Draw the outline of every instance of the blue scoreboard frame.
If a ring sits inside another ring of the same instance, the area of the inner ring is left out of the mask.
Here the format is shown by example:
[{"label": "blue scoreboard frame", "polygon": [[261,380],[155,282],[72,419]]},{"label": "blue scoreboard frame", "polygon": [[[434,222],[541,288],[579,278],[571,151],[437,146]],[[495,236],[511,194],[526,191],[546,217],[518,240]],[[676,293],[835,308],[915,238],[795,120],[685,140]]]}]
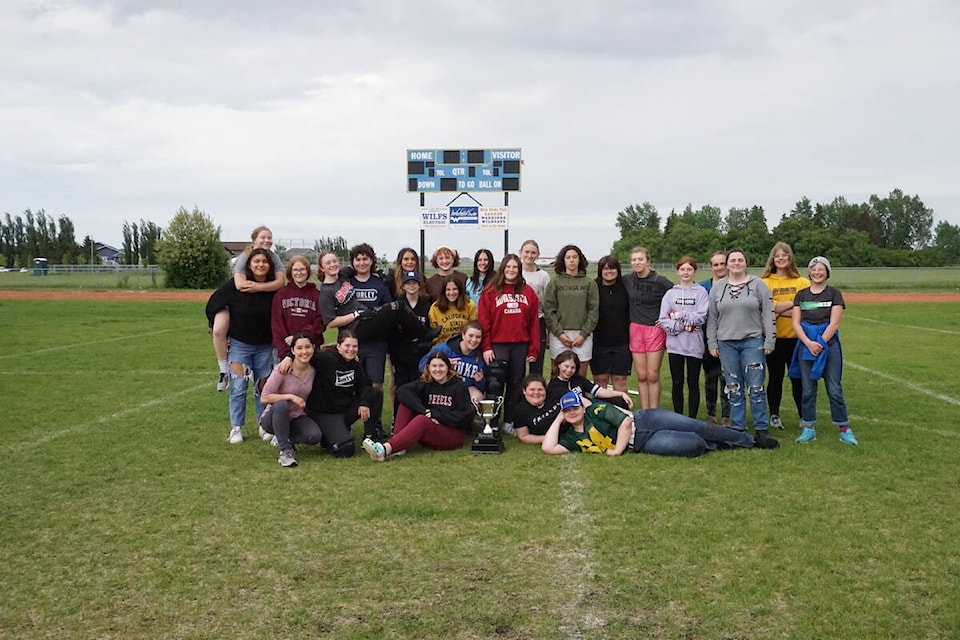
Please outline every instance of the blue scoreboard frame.
[{"label": "blue scoreboard frame", "polygon": [[408,192],[491,192],[520,191],[520,175],[522,162],[521,149],[462,149],[416,150],[407,149]]}]

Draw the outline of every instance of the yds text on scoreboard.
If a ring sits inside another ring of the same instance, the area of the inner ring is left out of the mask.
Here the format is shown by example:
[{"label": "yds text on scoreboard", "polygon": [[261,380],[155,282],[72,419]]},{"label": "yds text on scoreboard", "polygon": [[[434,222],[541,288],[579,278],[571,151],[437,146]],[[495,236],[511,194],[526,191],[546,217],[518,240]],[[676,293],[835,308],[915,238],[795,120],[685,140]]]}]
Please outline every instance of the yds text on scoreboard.
[{"label": "yds text on scoreboard", "polygon": [[408,178],[408,192],[421,192],[520,191],[521,149],[467,149],[413,150],[407,149]]}]

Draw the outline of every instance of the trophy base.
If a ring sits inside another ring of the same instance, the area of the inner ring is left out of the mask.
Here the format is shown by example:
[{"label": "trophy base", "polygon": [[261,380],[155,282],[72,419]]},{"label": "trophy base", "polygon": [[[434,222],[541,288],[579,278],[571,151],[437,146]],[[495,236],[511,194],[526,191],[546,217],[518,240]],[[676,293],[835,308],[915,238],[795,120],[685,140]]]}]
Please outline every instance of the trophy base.
[{"label": "trophy base", "polygon": [[487,454],[496,454],[503,453],[505,449],[502,437],[498,435],[486,434],[481,433],[474,438],[471,448],[472,453]]}]

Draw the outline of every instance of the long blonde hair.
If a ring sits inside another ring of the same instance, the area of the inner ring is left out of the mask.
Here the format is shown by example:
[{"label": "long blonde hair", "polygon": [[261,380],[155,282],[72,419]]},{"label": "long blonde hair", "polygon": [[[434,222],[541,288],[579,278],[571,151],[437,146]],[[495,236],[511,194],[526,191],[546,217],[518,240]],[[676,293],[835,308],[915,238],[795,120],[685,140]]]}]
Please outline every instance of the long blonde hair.
[{"label": "long blonde hair", "polygon": [[781,241],[774,244],[770,252],[761,278],[764,279],[775,273],[777,269],[774,262],[774,254],[781,251],[785,253],[789,256],[789,262],[786,269],[790,278],[799,278],[800,274],[792,248],[786,243]]}]

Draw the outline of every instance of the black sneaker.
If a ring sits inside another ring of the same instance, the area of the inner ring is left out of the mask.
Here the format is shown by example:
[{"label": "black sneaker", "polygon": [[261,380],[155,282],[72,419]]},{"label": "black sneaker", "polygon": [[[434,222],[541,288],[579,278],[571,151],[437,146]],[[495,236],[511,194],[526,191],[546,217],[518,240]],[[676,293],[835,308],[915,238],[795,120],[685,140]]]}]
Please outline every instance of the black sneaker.
[{"label": "black sneaker", "polygon": [[754,438],[754,444],[755,448],[764,449],[777,449],[780,445],[779,441],[769,436],[767,430],[762,430],[760,431],[756,431]]},{"label": "black sneaker", "polygon": [[371,433],[365,433],[364,437],[369,439],[375,442],[381,443],[385,443],[389,440],[389,436],[385,433],[382,427],[378,427]]}]

